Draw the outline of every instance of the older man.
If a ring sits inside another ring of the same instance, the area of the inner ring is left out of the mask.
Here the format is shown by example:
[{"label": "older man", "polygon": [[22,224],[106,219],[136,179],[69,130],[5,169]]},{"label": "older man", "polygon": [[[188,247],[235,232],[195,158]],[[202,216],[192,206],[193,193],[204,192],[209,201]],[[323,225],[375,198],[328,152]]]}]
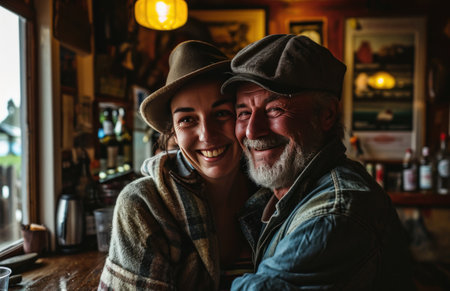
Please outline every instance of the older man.
[{"label": "older man", "polygon": [[[247,203],[246,216],[241,219],[242,226],[254,251],[255,272],[236,279],[233,283],[232,290],[308,290],[314,289],[353,290],[410,290],[414,288],[410,275],[410,263],[406,235],[388,196],[371,177],[360,164],[346,158],[344,146],[341,141],[343,134],[339,105],[343,79],[346,67],[325,48],[302,36],[288,35],[270,35],[246,47],[236,55],[232,62],[233,77],[223,84],[222,91],[236,93],[236,135],[247,156],[249,172],[253,180],[266,188],[259,191]],[[262,204],[265,208],[262,214],[258,209]]]}]

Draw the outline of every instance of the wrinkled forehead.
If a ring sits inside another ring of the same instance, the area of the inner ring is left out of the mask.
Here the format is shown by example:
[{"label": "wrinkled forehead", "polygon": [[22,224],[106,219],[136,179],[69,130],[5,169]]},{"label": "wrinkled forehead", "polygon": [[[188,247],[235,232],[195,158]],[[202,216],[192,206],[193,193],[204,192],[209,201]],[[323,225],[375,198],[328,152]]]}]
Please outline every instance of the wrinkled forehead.
[{"label": "wrinkled forehead", "polygon": [[252,98],[258,96],[267,96],[272,94],[271,92],[260,86],[254,83],[250,82],[243,82],[237,87],[236,94],[236,100],[237,102],[241,102],[248,98]]}]

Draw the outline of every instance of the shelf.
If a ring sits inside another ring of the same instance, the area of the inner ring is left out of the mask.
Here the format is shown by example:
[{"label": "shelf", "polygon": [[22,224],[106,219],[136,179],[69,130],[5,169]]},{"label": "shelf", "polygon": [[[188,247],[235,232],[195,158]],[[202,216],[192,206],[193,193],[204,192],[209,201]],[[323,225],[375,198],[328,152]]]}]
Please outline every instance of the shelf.
[{"label": "shelf", "polygon": [[116,180],[124,178],[126,178],[129,176],[131,177],[134,172],[133,170],[128,170],[128,171],[117,173],[110,175],[103,179],[99,179],[99,183],[101,184],[110,182]]},{"label": "shelf", "polygon": [[390,192],[389,195],[392,201],[395,206],[403,206],[422,207],[445,208],[450,207],[450,195],[430,194],[425,194],[417,192]]}]

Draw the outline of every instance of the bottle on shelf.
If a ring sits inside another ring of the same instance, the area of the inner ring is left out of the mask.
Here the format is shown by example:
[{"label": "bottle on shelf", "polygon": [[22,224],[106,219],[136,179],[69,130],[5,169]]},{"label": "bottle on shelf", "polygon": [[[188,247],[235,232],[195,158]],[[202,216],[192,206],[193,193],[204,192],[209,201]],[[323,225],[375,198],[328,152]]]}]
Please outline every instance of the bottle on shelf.
[{"label": "bottle on shelf", "polygon": [[447,134],[441,132],[440,137],[440,148],[436,156],[436,166],[437,170],[436,181],[436,190],[438,194],[443,194],[445,195],[450,193],[450,152],[448,151]]},{"label": "bottle on shelf", "polygon": [[366,170],[372,177],[374,176],[374,172],[373,165],[371,162],[367,162],[365,165]]},{"label": "bottle on shelf", "polygon": [[403,161],[402,179],[403,183],[403,191],[409,192],[413,191],[417,191],[417,166],[414,158],[413,155],[412,149],[408,148],[405,153],[405,155]]},{"label": "bottle on shelf", "polygon": [[111,108],[107,107],[102,111],[103,118],[103,122],[102,126],[104,135],[100,140],[100,144],[104,146],[106,150],[107,159],[106,160],[106,174],[111,175],[116,173],[117,163],[118,147],[118,143],[114,131],[114,126],[112,112]]},{"label": "bottle on shelf", "polygon": [[375,179],[378,184],[383,188],[384,188],[384,181],[385,177],[384,166],[382,163],[376,163],[375,166]]},{"label": "bottle on shelf", "polygon": [[72,152],[67,150],[62,152],[62,192],[65,193],[74,193],[75,181],[73,180],[74,174],[76,171],[76,165],[74,165],[72,157]]},{"label": "bottle on shelf", "polygon": [[85,225],[85,235],[86,241],[90,244],[96,243],[96,230],[94,214],[94,210],[100,207],[98,196],[98,185],[94,180],[91,174],[90,169],[90,159],[86,150],[85,149],[81,149],[78,160],[79,170],[78,182],[76,188],[77,194],[81,198],[83,202]]},{"label": "bottle on shelf", "polygon": [[362,160],[364,152],[363,151],[361,146],[361,142],[359,137],[357,136],[359,135],[351,134],[350,141],[350,148],[348,154],[348,155],[350,158],[363,164]]},{"label": "bottle on shelf", "polygon": [[98,175],[99,179],[103,179],[106,178],[107,174],[107,157],[108,159],[107,152],[107,148],[104,137],[105,137],[103,127],[100,127],[98,131],[98,138],[100,146],[99,149],[99,170]]},{"label": "bottle on shelf", "polygon": [[431,193],[433,189],[433,166],[430,157],[429,147],[425,146],[422,149],[422,153],[420,161],[419,170],[419,190],[423,193]]},{"label": "bottle on shelf", "polygon": [[118,114],[117,121],[115,127],[115,132],[119,145],[117,165],[117,168],[119,172],[127,171],[131,169],[131,155],[132,147],[131,149],[132,142],[132,138],[130,133],[126,125],[125,109],[121,107],[118,110]]}]

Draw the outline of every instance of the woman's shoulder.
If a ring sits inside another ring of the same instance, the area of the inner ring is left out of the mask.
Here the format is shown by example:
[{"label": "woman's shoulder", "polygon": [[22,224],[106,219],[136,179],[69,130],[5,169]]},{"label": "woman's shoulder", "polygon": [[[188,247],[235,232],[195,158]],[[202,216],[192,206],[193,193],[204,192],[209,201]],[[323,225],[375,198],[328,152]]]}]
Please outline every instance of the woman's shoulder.
[{"label": "woman's shoulder", "polygon": [[141,172],[144,176],[148,176],[157,177],[157,176],[161,169],[168,168],[172,166],[173,161],[177,155],[177,151],[171,151],[167,152],[162,152],[145,160],[144,161],[141,166]]},{"label": "woman's shoulder", "polygon": [[118,196],[117,203],[125,203],[137,200],[146,200],[152,195],[157,195],[159,191],[154,178],[149,176],[150,177],[142,177],[135,180],[126,185],[122,190]]}]

